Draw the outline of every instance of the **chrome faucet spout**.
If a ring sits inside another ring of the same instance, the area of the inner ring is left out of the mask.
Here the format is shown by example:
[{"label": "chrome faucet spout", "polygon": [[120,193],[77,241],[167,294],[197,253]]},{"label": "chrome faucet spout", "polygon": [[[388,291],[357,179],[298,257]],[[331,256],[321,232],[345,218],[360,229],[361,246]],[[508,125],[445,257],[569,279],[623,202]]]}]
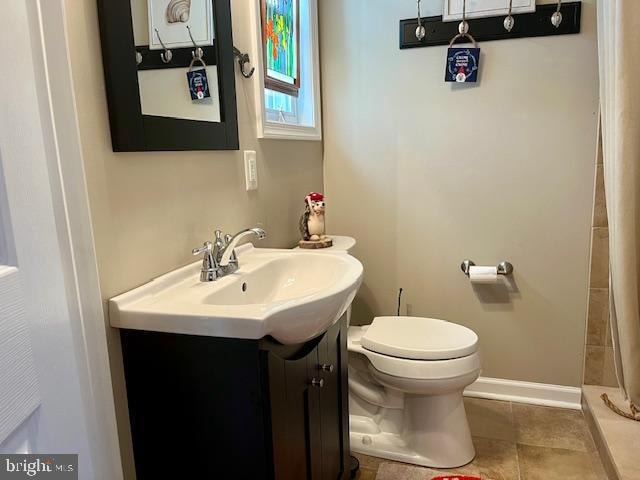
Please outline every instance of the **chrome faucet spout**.
[{"label": "chrome faucet spout", "polygon": [[[240,240],[249,235],[256,235],[258,239],[263,239],[266,237],[266,233],[263,229],[255,227],[257,228],[250,228],[242,231],[233,236],[227,243],[221,253],[218,263],[219,267],[228,267],[232,260],[235,248]],[[237,260],[235,260],[236,264]]]}]

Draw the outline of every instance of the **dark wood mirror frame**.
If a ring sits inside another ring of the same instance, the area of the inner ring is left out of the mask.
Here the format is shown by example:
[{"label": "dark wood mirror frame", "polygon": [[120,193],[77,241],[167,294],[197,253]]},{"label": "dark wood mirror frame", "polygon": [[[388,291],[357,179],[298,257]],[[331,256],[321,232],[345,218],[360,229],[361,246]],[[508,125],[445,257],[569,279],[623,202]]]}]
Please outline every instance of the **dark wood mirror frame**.
[{"label": "dark wood mirror frame", "polygon": [[[208,64],[217,66],[221,122],[210,122],[146,115],[142,115],[138,81],[136,56],[130,0],[98,0],[99,18],[113,151],[117,152],[140,151],[234,150],[239,148],[231,12],[229,0],[213,0],[215,42],[214,40],[215,62],[207,56]],[[206,47],[208,52],[213,47]]]}]

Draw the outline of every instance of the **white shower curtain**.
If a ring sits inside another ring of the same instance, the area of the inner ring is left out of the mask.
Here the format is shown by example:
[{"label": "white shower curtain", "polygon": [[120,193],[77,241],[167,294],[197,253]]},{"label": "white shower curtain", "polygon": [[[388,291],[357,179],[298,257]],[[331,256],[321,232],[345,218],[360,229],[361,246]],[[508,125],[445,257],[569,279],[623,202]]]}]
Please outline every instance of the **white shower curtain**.
[{"label": "white shower curtain", "polygon": [[640,406],[640,56],[640,0],[598,0],[598,38],[600,73],[600,94],[605,187],[609,226],[611,318],[618,381],[628,400],[634,404]]}]

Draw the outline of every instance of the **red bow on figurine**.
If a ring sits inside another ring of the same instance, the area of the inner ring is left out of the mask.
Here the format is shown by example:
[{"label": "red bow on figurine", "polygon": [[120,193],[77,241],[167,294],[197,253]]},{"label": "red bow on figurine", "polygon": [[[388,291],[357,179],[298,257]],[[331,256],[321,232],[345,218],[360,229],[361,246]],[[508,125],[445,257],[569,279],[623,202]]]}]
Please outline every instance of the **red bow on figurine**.
[{"label": "red bow on figurine", "polygon": [[320,201],[324,200],[324,196],[322,193],[312,192],[311,192],[304,198],[305,203],[307,203],[310,201]]}]

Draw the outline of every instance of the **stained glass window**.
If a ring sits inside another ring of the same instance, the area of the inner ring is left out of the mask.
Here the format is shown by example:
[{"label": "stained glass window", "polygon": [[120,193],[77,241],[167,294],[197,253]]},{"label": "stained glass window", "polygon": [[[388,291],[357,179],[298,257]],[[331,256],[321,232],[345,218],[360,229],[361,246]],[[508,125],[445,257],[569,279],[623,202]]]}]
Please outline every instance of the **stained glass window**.
[{"label": "stained glass window", "polygon": [[265,73],[265,87],[272,90],[290,95],[297,96],[300,85],[300,58],[299,5],[298,0],[262,0],[262,17]]}]

